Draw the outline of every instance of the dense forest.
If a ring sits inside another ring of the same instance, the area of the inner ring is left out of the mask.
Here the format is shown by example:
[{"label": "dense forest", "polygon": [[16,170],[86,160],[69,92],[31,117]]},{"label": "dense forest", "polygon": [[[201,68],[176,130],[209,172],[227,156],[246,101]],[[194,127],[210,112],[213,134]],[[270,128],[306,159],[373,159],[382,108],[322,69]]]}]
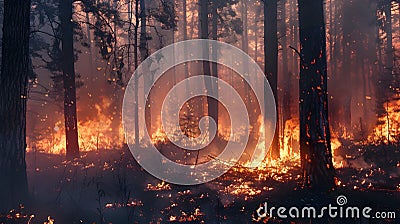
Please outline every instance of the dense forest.
[{"label": "dense forest", "polygon": [[[203,223],[400,223],[400,32],[400,2],[387,0],[117,0],[2,0],[0,4],[1,43],[0,102],[0,223],[165,223],[170,222]],[[358,216],[349,217],[346,206],[359,206]],[[339,205],[340,215],[331,216],[331,205]],[[316,209],[314,217],[308,210],[308,217],[301,208]],[[301,209],[297,217],[290,212],[294,206]],[[364,208],[371,208],[370,216],[365,215]],[[285,209],[289,210],[286,217],[280,215]],[[329,206],[329,214],[322,211]],[[268,210],[274,205],[278,211]]]}]

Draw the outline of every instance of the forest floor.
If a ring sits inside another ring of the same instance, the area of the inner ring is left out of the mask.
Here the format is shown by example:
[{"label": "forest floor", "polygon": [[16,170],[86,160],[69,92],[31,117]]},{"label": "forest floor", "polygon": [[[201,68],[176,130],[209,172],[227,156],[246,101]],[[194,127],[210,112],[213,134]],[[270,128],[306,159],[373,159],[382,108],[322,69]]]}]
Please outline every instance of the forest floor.
[{"label": "forest floor", "polygon": [[[83,153],[81,159],[70,162],[65,162],[64,156],[39,153],[27,153],[29,187],[31,194],[30,202],[5,214],[0,216],[0,223],[58,223],[62,224],[83,223],[165,223],[169,222],[214,223],[250,223],[254,222],[269,223],[400,223],[400,150],[398,146],[370,146],[355,145],[348,142],[346,147],[339,148],[341,156],[334,158],[342,160],[342,167],[336,170],[339,188],[326,194],[300,188],[301,171],[297,162],[283,162],[278,165],[252,172],[240,167],[235,167],[219,178],[206,184],[194,186],[181,186],[163,183],[140,168],[127,149],[113,150],[105,150]],[[313,220],[297,219],[258,218],[256,210],[267,201],[269,206],[295,206],[299,207],[310,206],[322,207],[331,204],[336,205],[336,200],[339,195],[347,196],[348,205],[363,207],[368,205],[375,211],[396,211],[396,219],[331,219],[325,218]]]}]

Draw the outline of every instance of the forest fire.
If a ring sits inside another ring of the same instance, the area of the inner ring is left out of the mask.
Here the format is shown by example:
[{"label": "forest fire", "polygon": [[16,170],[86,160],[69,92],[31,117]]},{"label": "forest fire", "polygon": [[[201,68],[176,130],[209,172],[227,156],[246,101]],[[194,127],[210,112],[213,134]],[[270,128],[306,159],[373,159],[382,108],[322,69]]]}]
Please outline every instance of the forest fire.
[{"label": "forest fire", "polygon": [[[400,77],[400,0],[328,0],[182,0],[95,0],[5,0],[0,3],[1,49],[0,66],[0,223],[94,223],[269,223],[400,223]],[[330,217],[325,213],[311,218],[312,209],[326,206],[338,206],[337,213],[364,206],[371,208],[371,217],[352,218]],[[280,208],[308,208],[309,217],[279,217]],[[276,206],[275,213],[266,211],[264,218],[256,208]],[[377,213],[383,211],[396,215],[377,218]]]},{"label": "forest fire", "polygon": [[399,143],[400,141],[400,98],[396,98],[383,104],[384,109],[385,107],[385,112],[382,116],[378,118],[377,126],[374,127],[372,132],[368,137],[368,142],[376,144],[382,144]]},{"label": "forest fire", "polygon": [[[112,113],[113,109],[111,107],[111,99],[104,97],[102,97],[99,102],[93,106],[92,114],[85,120],[78,119],[78,135],[79,145],[82,151],[92,151],[102,149],[108,149],[121,148],[124,140],[123,136],[124,136],[120,121],[116,121],[115,114]],[[63,119],[59,119],[52,127],[50,125],[47,129],[50,133],[45,133],[41,136],[38,136],[38,141],[33,140],[29,143],[30,147],[27,151],[32,151],[37,150],[52,154],[65,154],[65,129]]]},{"label": "forest fire", "polygon": [[[112,109],[110,107],[111,103],[108,98],[103,97],[99,103],[94,105],[94,115],[91,119],[84,121],[78,120],[79,139],[79,143],[81,150],[86,152],[91,151],[96,151],[102,149],[110,149],[121,148],[124,134],[121,126],[115,123],[113,117],[108,115]],[[283,164],[291,164],[298,167],[300,157],[298,148],[299,136],[298,119],[293,118],[285,122],[284,136],[281,139],[280,159],[276,160],[269,159],[264,148],[264,141],[258,142],[254,149],[262,153],[255,155],[254,161],[242,161],[240,166],[247,167],[253,167],[255,163],[259,165],[256,170],[262,170],[268,167],[275,167],[276,172],[286,173],[290,168]],[[35,141],[31,141],[29,145],[28,151],[36,150],[51,154],[65,154],[65,138],[63,121],[61,120],[54,124],[54,128],[48,127],[52,134]],[[158,128],[152,135],[150,144],[156,145],[165,144],[172,144],[165,133],[162,128]],[[338,138],[331,138],[332,155],[335,155],[335,151],[342,145]],[[258,131],[257,135],[263,136],[265,133],[264,125],[261,125],[262,120],[261,115],[258,119]],[[339,168],[343,166],[343,162],[334,157],[333,162],[335,167]],[[218,136],[222,139],[229,139],[230,132],[225,131],[223,136]],[[148,143],[142,142],[142,147],[146,147]],[[254,169],[244,169],[251,173]],[[258,179],[262,178],[261,173]],[[176,142],[180,139],[174,139]]]}]

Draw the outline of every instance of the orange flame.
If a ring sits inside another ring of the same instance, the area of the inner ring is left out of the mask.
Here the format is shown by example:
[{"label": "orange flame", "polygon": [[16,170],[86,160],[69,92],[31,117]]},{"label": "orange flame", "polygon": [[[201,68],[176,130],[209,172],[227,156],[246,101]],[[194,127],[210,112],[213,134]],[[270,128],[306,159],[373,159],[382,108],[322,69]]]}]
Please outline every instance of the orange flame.
[{"label": "orange flame", "polygon": [[[82,151],[89,151],[102,149],[119,148],[122,146],[124,137],[122,126],[121,124],[115,125],[114,119],[115,115],[107,116],[108,112],[111,111],[111,100],[105,97],[102,97],[99,103],[95,104],[93,118],[85,121],[81,120],[78,121],[78,139],[81,152]],[[52,129],[53,133],[35,142],[30,142],[29,145],[34,145],[37,149],[46,153],[55,154],[65,154],[65,129],[63,120],[61,117],[54,125]],[[28,148],[28,152],[32,150],[32,148]],[[113,127],[117,126],[117,128]]]},{"label": "orange flame", "polygon": [[399,142],[400,130],[400,98],[389,101],[390,102],[384,103],[385,110],[385,114],[378,118],[378,125],[374,127],[372,133],[368,137],[368,141],[372,143],[378,144],[382,142],[386,144],[395,142]]}]

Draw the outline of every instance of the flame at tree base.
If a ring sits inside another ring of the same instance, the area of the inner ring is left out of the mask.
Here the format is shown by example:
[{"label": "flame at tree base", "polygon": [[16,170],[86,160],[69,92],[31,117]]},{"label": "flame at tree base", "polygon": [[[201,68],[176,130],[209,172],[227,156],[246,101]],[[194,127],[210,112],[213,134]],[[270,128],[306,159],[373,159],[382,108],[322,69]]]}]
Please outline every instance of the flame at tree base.
[{"label": "flame at tree base", "polygon": [[[115,122],[115,117],[116,113],[111,113],[113,114],[107,117],[108,112],[112,110],[112,104],[110,99],[102,97],[99,103],[95,104],[92,111],[91,119],[83,120],[78,120],[78,138],[80,149],[80,151],[92,151],[102,149],[117,149],[122,147],[124,139],[123,129],[120,122]],[[64,120],[61,118],[52,126],[47,127],[47,133],[41,134],[37,137],[37,141],[27,139],[29,147],[26,151],[42,151],[51,154],[65,154],[65,144],[66,142]]]}]

